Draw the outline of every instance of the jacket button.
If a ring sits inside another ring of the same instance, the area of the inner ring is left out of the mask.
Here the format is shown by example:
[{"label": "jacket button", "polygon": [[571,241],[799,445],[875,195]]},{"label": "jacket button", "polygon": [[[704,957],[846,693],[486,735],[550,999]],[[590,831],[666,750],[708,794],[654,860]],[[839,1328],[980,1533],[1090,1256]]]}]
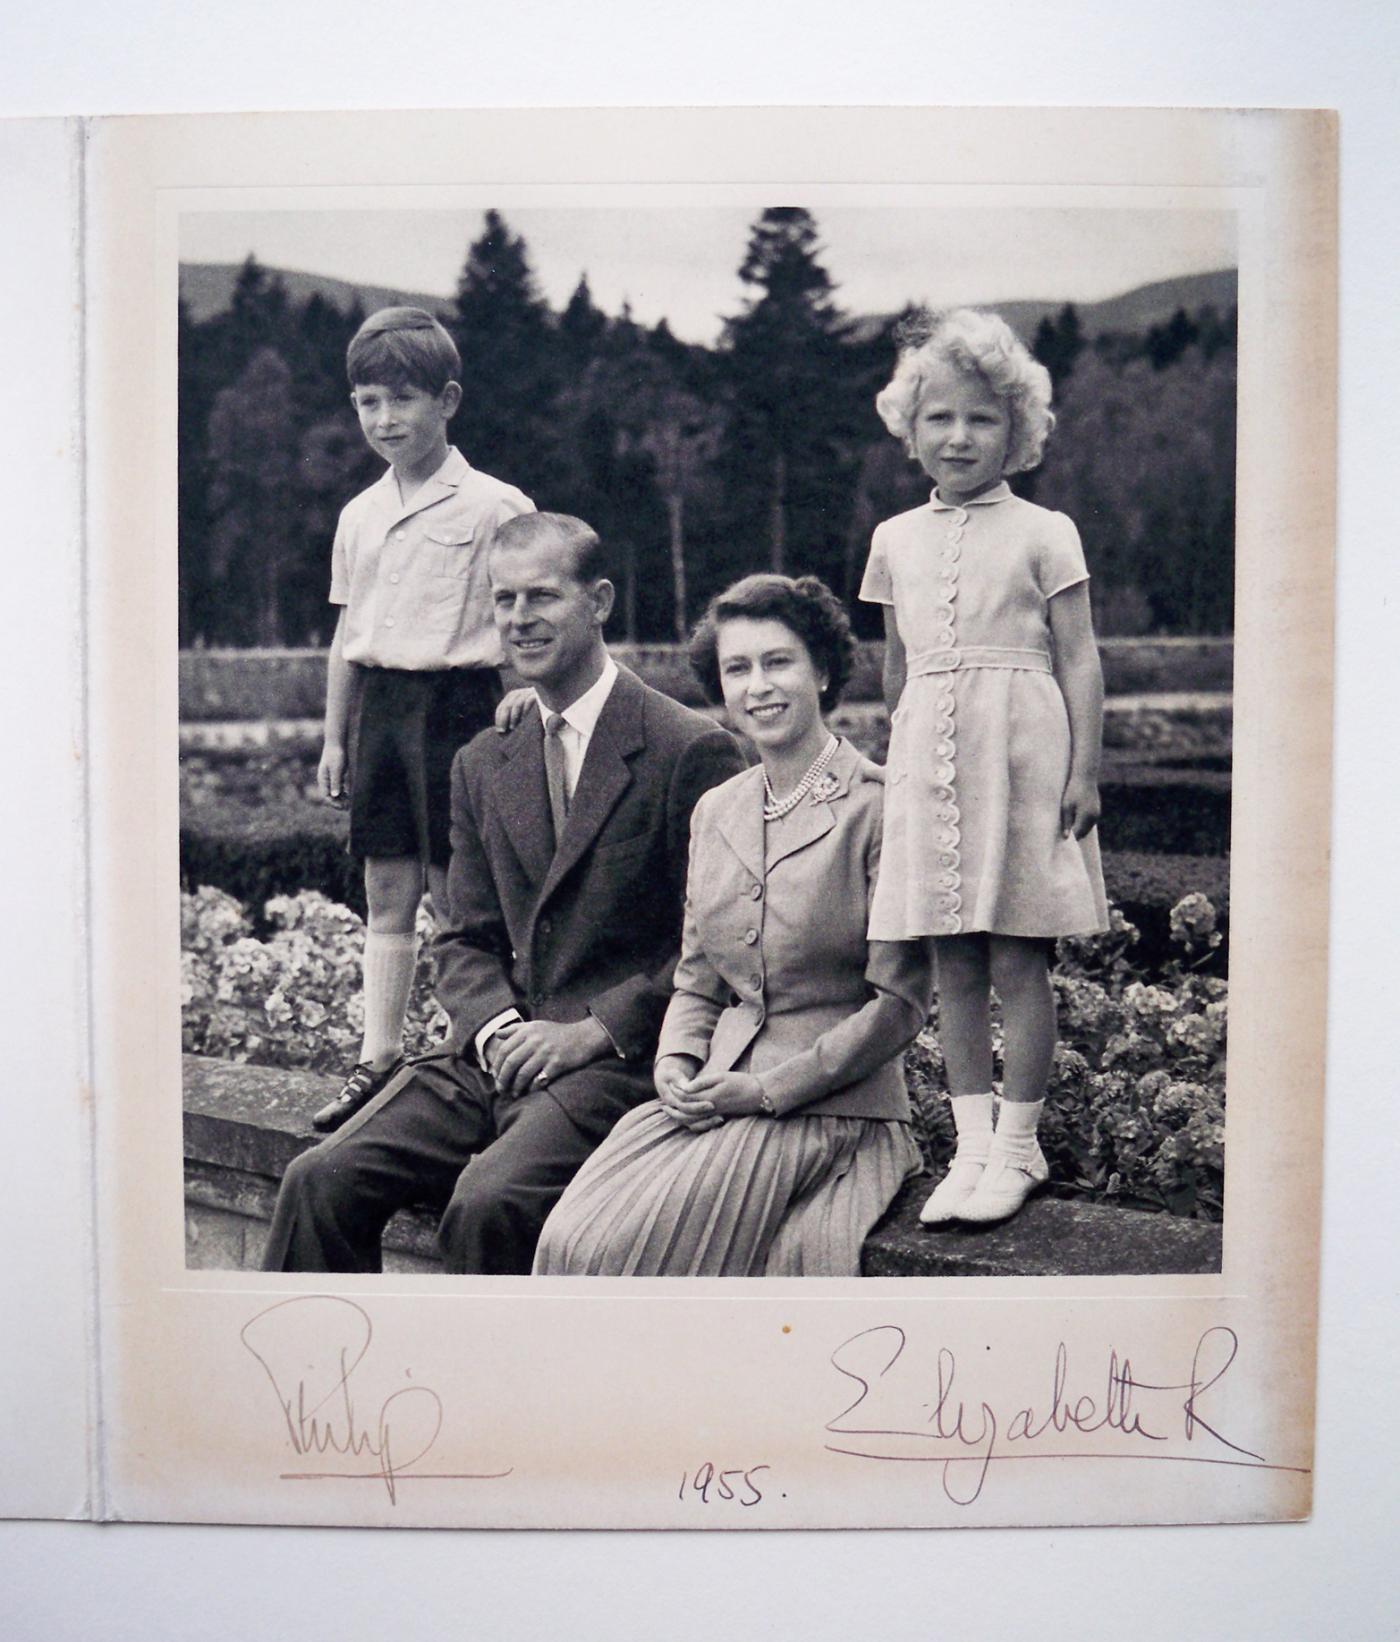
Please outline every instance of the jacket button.
[{"label": "jacket button", "polygon": [[752,946],[756,944],[759,938],[759,931],[754,928],[750,928],[745,933],[743,938],[746,945]]},{"label": "jacket button", "polygon": [[763,887],[761,883],[755,881],[750,890],[751,898],[755,901],[761,900],[763,893]]},{"label": "jacket button", "polygon": [[750,976],[750,985],[755,989],[760,989],[762,982],[762,977],[758,974],[754,974]]},{"label": "jacket button", "polygon": [[552,932],[552,926],[550,920],[546,918],[541,920],[538,925],[538,933],[542,936],[548,938]]}]

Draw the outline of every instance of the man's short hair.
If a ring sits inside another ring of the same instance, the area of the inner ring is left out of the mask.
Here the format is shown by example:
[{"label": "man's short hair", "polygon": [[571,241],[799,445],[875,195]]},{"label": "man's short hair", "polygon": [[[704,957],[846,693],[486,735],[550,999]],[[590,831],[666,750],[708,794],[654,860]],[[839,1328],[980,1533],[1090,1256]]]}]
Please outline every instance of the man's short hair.
[{"label": "man's short hair", "polygon": [[352,386],[375,385],[397,388],[408,385],[437,396],[450,381],[461,381],[461,362],[458,349],[444,326],[423,308],[400,306],[379,309],[364,321],[347,347],[347,375]]},{"label": "man's short hair", "polygon": [[537,539],[550,541],[568,548],[571,552],[573,577],[580,582],[592,584],[609,576],[608,558],[598,533],[583,520],[574,516],[549,512],[533,512],[516,515],[496,529],[492,546],[494,551],[530,545]]}]

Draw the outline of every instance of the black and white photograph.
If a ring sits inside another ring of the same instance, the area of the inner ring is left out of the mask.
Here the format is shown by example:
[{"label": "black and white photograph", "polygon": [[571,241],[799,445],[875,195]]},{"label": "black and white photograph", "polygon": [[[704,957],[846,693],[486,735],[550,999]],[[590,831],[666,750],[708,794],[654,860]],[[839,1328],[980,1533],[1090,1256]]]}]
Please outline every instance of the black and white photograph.
[{"label": "black and white photograph", "polygon": [[1330,403],[1334,124],[1325,113],[921,109],[244,117],[96,123],[84,147],[86,716],[92,1049],[93,1514],[137,1520],[459,1528],[835,1529],[1298,1521],[1311,1497],[1328,809],[1331,461],[1314,434]]},{"label": "black and white photograph", "polygon": [[1085,1277],[1219,1273],[1225,1215],[1240,245],[1236,210],[1199,201],[887,200],[817,190],[751,202],[614,205],[503,198],[477,207],[186,209],[178,217],[178,552],[181,1008],[186,1263],[193,1270],[627,1277]]}]

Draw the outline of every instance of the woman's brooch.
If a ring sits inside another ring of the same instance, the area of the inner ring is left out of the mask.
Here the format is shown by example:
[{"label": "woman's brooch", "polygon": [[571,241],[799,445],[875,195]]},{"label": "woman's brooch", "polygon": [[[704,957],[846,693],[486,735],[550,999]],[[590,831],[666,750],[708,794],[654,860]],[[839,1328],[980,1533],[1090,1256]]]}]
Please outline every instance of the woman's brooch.
[{"label": "woman's brooch", "polygon": [[811,794],[811,801],[815,803],[826,802],[835,796],[839,789],[839,781],[833,773],[827,772],[814,784]]}]

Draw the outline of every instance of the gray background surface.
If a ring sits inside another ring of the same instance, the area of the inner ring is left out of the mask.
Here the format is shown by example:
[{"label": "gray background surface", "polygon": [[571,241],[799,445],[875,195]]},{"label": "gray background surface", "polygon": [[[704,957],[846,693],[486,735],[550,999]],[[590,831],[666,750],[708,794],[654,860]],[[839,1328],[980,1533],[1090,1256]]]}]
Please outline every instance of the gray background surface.
[{"label": "gray background surface", "polygon": [[[1393,273],[1400,264],[1400,210],[1392,175],[1399,131],[1391,69],[1400,47],[1400,15],[1383,3],[1180,4],[1142,14],[1116,0],[984,4],[955,10],[877,0],[863,7],[722,0],[669,15],[642,0],[616,0],[605,10],[544,0],[375,7],[351,0],[193,8],[167,0],[117,0],[99,12],[67,0],[6,15],[0,114],[265,108],[604,103],[1099,103],[1335,106],[1343,110],[1343,377],[1332,1002],[1316,1515],[1306,1526],[1231,1529],[750,1535],[434,1534],[0,1523],[0,1632],[25,1642],[94,1635],[151,1639],[442,1637],[600,1639],[703,1636],[999,1638],[1386,1637],[1400,1630],[1391,1537],[1397,1416],[1388,1392],[1398,1348],[1395,1291],[1397,1115],[1393,1032],[1400,793],[1392,773],[1400,658],[1392,627],[1400,583],[1389,483],[1398,391],[1375,363],[1400,357]],[[69,669],[62,579],[46,554],[63,550],[25,464],[64,431],[10,370],[0,409],[11,524],[6,589],[29,614],[10,651],[35,666],[62,736]],[[55,1048],[72,1038],[52,978],[77,968],[76,936],[61,918],[40,917],[7,886],[2,985],[11,1033],[6,1110],[43,1105]],[[65,775],[47,758],[25,804],[6,808],[7,871],[48,830],[65,828]],[[35,1302],[27,1228],[0,1202],[9,1338]],[[29,712],[5,715],[7,764],[36,746]],[[25,230],[11,236],[6,281],[22,289],[24,249],[42,242]]]}]

